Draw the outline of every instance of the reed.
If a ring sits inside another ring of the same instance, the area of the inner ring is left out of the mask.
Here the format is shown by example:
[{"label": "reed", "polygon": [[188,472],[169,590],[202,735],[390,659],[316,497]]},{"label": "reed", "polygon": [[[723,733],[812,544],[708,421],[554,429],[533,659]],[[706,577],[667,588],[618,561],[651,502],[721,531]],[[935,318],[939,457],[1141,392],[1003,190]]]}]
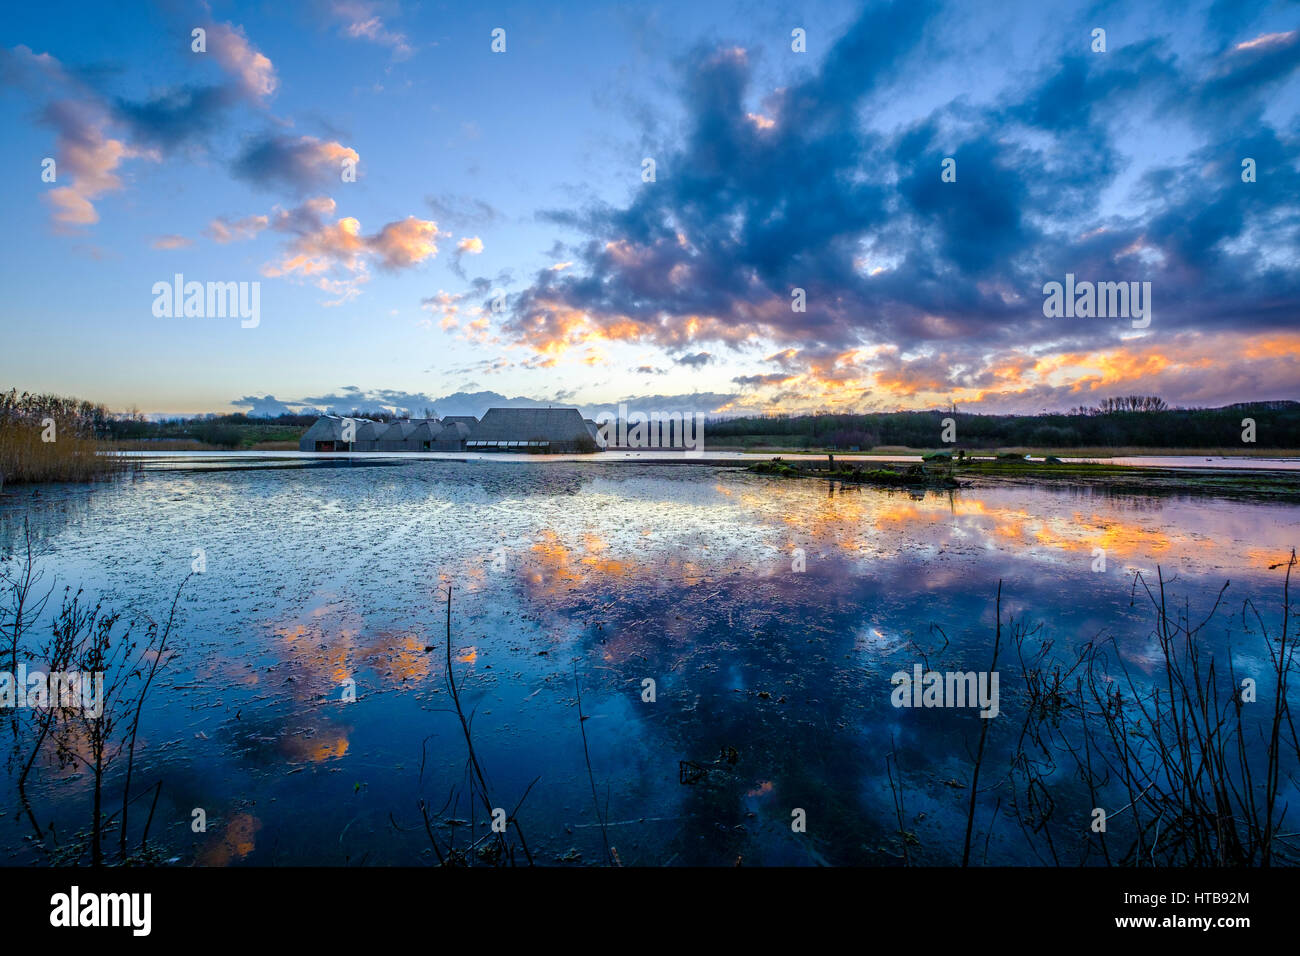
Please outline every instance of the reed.
[{"label": "reed", "polygon": [[[1167,592],[1168,579],[1159,567],[1154,582],[1135,572],[1134,599],[1141,587],[1154,618],[1153,634],[1158,650],[1152,670],[1131,666],[1115,638],[1086,643],[1060,661],[1053,658],[1048,640],[1031,645],[1027,634],[1013,633],[1011,644],[1024,681],[1023,721],[1006,778],[1015,817],[1039,862],[1078,866],[1098,853],[1106,866],[1244,867],[1300,864],[1295,828],[1285,826],[1287,796],[1300,770],[1300,741],[1291,710],[1291,680],[1296,668],[1296,642],[1290,617],[1290,577],[1297,563],[1295,552],[1269,569],[1281,572],[1281,602],[1272,627],[1250,598],[1241,603],[1237,655],[1211,652],[1209,631],[1228,589],[1226,582],[1207,613],[1196,615],[1185,598],[1179,606]],[[1242,689],[1246,675],[1259,680],[1259,700]],[[1097,810],[1103,807],[1109,826],[1090,827]]]},{"label": "reed", "polygon": [[[48,637],[42,644],[32,639],[34,627],[42,618],[54,585],[45,590],[29,523],[24,523],[24,546],[13,556],[0,561],[0,632],[6,646],[0,649],[0,660],[12,674],[21,665],[47,675],[74,673],[88,679],[94,675],[98,705],[90,707],[79,683],[70,694],[51,679],[51,690],[41,703],[11,709],[7,766],[15,775],[19,803],[32,829],[32,841],[54,865],[76,865],[88,861],[93,865],[130,865],[156,861],[162,854],[147,839],[161,791],[161,778],[132,795],[132,784],[137,774],[136,746],[146,699],[160,670],[166,666],[181,591],[191,575],[180,582],[164,624],[143,615],[144,631],[139,635],[136,625],[65,587],[59,606],[48,625]],[[73,780],[85,773],[91,785],[91,820],[89,828],[61,837],[52,822],[42,827],[26,786],[32,771],[51,766],[58,768],[52,780]],[[136,849],[129,845],[129,806],[148,795],[153,797]],[[106,837],[116,829],[119,855],[113,860],[106,852]],[[121,809],[108,812],[108,802],[121,781]],[[116,769],[124,756],[126,765],[124,782]]]},{"label": "reed", "polygon": [[97,480],[118,474],[128,466],[124,460],[106,452],[111,449],[100,437],[108,420],[107,411],[101,406],[53,395],[35,395],[12,390],[0,394],[0,490],[6,484]]},{"label": "reed", "polygon": [[[446,591],[446,681],[450,697],[465,741],[467,756],[465,770],[470,813],[469,832],[470,843],[463,851],[455,846],[455,833],[460,821],[446,819],[449,834],[445,848],[437,834],[425,800],[421,797],[417,803],[427,835],[441,866],[471,866],[475,858],[496,866],[517,866],[511,834],[516,839],[528,865],[532,866],[534,861],[517,814],[539,778],[535,778],[527,787],[513,809],[504,819],[506,830],[498,831],[495,826],[498,810],[503,810],[494,801],[489,783],[474,744],[472,729],[474,713],[465,714],[453,667],[451,613],[453,588],[448,583]],[[493,820],[493,829],[483,837],[475,839],[475,803],[480,803],[488,819]],[[453,814],[459,807],[461,792],[453,787],[444,805],[434,816],[441,817],[450,809]],[[425,758],[422,750],[420,778],[422,784]]]}]

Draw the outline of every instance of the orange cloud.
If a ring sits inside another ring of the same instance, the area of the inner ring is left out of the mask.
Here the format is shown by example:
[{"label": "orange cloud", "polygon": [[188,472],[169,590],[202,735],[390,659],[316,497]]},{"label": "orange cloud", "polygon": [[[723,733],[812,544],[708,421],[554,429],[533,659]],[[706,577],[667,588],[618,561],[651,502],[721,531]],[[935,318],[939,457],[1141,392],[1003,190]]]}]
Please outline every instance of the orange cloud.
[{"label": "orange cloud", "polygon": [[[333,305],[359,295],[358,286],[369,280],[368,267],[373,262],[384,270],[395,271],[411,267],[438,254],[436,239],[440,235],[436,223],[411,216],[385,225],[376,235],[365,235],[356,217],[344,217],[331,221],[337,205],[331,197],[314,197],[292,210],[277,209],[270,223],[276,230],[294,234],[281,260],[263,265],[262,274],[271,277],[294,276],[301,278],[316,277],[316,284],[337,297]],[[331,272],[344,272],[342,278],[325,278]],[[438,304],[432,300],[424,300],[425,305]]]},{"label": "orange cloud", "polygon": [[388,224],[381,229],[380,233],[368,241],[369,248],[379,257],[382,266],[391,269],[399,269],[409,267],[437,254],[436,238],[439,234],[436,223],[409,215],[406,219]]}]

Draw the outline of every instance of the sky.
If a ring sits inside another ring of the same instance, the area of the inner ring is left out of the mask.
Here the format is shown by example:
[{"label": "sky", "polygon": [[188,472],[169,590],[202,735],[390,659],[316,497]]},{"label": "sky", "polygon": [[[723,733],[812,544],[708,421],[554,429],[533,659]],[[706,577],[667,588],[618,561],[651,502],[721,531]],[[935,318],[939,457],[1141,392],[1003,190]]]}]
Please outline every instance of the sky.
[{"label": "sky", "polygon": [[[156,415],[361,409],[461,415],[506,402],[721,414],[959,407],[967,411],[1032,413],[1090,405],[1109,395],[1154,394],[1183,407],[1300,398],[1300,5],[1280,2],[935,2],[431,3],[311,0],[300,3],[50,3],[11,6],[0,24],[0,213],[10,237],[0,264],[0,387],[63,394]],[[1045,306],[1049,284],[1066,279],[1149,291],[1146,319],[1113,308],[1058,314]],[[210,309],[209,284],[236,283],[258,303],[255,320]],[[176,276],[200,285],[191,310],[164,308]]]}]

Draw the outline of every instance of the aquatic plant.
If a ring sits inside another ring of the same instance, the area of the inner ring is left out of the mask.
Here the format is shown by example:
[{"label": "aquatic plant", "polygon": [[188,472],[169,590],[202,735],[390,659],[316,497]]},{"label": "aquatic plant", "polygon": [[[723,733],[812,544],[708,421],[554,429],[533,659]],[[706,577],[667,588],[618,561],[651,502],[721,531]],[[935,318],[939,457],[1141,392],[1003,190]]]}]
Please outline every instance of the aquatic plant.
[{"label": "aquatic plant", "polygon": [[103,406],[52,395],[19,394],[12,390],[0,393],[0,485],[56,481],[87,481],[111,476],[128,467],[128,463],[113,455],[102,454],[111,447],[101,438],[108,416]]},{"label": "aquatic plant", "polygon": [[[473,713],[466,717],[455,678],[451,645],[452,635],[451,623],[452,589],[449,584],[446,589],[446,635],[445,680],[466,745],[466,774],[470,812],[470,844],[464,850],[456,847],[456,830],[459,822],[453,817],[460,801],[460,791],[453,787],[443,807],[433,815],[438,818],[450,810],[453,816],[443,822],[449,827],[446,843],[435,832],[428,806],[422,797],[417,803],[428,839],[440,864],[445,866],[472,865],[475,856],[492,865],[516,865],[515,839],[527,863],[531,866],[534,861],[517,814],[539,778],[534,778],[509,814],[495,804],[481,763],[474,745],[472,731]],[[480,803],[493,825],[484,837],[474,840],[474,805]],[[424,757],[422,753],[420,778],[423,779]],[[512,825],[514,839],[509,838]]]},{"label": "aquatic plant", "polygon": [[[179,585],[165,624],[146,619],[142,638],[132,637],[133,624],[67,588],[50,625],[50,638],[38,647],[25,640],[40,617],[53,589],[42,594],[30,527],[25,525],[25,547],[0,570],[6,600],[0,606],[0,631],[5,631],[9,688],[23,694],[25,707],[12,701],[10,767],[18,769],[15,786],[37,843],[53,861],[75,865],[88,853],[93,866],[104,863],[104,836],[113,826],[118,829],[119,864],[157,856],[146,843],[161,787],[161,779],[139,794],[132,794],[137,741],[144,704],[158,670],[165,665],[179,597],[188,577]],[[53,829],[39,826],[26,785],[41,757],[60,768],[83,768],[91,774],[91,820],[89,828],[61,842]],[[138,853],[128,848],[128,814],[132,802],[152,792],[154,799],[141,835]],[[105,813],[106,791],[121,756],[127,757],[119,811]],[[30,666],[32,676],[41,675],[40,693],[28,693],[29,680],[19,681],[16,675],[26,675]],[[76,675],[79,692],[68,693],[54,675]],[[93,697],[82,685],[83,680],[93,688]]]},{"label": "aquatic plant", "polygon": [[[1256,866],[1300,862],[1300,852],[1283,826],[1287,808],[1283,786],[1291,787],[1300,768],[1300,746],[1288,700],[1297,650],[1289,619],[1289,583],[1297,559],[1293,549],[1289,560],[1272,565],[1273,570],[1285,567],[1279,629],[1273,633],[1250,598],[1241,607],[1242,625],[1267,652],[1268,675],[1243,676],[1230,654],[1225,662],[1206,650],[1204,630],[1222,605],[1228,586],[1225,582],[1209,611],[1197,621],[1186,602],[1181,610],[1173,609],[1160,568],[1153,588],[1139,571],[1133,581],[1134,597],[1140,584],[1151,606],[1159,655],[1153,678],[1134,675],[1114,639],[1086,643],[1070,660],[1054,659],[1050,642],[1031,642],[1023,631],[1012,636],[1024,683],[1023,720],[1004,782],[1027,842],[1056,864],[1085,862],[1096,853],[1109,865]],[[1092,813],[1080,816],[1080,789],[1086,793]],[[1073,861],[1062,855],[1073,846]]]},{"label": "aquatic plant", "polygon": [[892,488],[955,488],[960,486],[948,467],[928,468],[920,464],[913,464],[902,470],[884,467],[868,469],[856,463],[841,463],[837,465],[831,455],[823,467],[817,467],[818,462],[787,462],[778,457],[766,462],[758,462],[746,468],[750,473],[785,478],[809,477],[834,479],[844,482]]}]

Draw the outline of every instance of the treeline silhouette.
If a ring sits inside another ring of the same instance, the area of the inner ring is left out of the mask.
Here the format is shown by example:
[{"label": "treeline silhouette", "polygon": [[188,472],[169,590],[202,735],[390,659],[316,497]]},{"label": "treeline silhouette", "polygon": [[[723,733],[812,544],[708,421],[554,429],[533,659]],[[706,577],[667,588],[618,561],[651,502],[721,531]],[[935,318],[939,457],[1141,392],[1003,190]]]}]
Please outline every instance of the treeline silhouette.
[{"label": "treeline silhouette", "polygon": [[136,412],[113,417],[107,422],[101,437],[113,441],[137,441],[175,439],[189,439],[222,448],[236,448],[256,440],[297,439],[301,433],[317,420],[317,414],[301,415],[287,413],[276,416],[250,416],[244,413],[209,415],[153,421]]},{"label": "treeline silhouette", "polygon": [[[1157,448],[1300,448],[1300,401],[1273,401],[1242,403],[1216,408],[1174,408],[1156,396],[1129,395],[1106,398],[1094,406],[1080,406],[1066,412],[1031,415],[994,415],[945,410],[869,413],[741,416],[709,419],[706,429],[709,445],[762,445],[865,450],[879,446],[978,448],[1016,447],[1049,448],[1140,447]],[[111,442],[189,439],[218,448],[248,447],[258,441],[294,441],[317,419],[317,413],[259,416],[237,413],[152,420],[137,411],[112,414],[104,405],[52,395],[10,392],[0,392],[0,430],[26,438],[38,433],[45,418],[56,419],[60,436]],[[388,412],[353,410],[353,417],[388,421],[395,417]],[[956,443],[942,442],[945,418],[955,421]],[[1254,420],[1255,444],[1243,441],[1243,419]]]},{"label": "treeline silhouette", "polygon": [[[1215,408],[1171,408],[1155,396],[1129,396],[1106,400],[1094,407],[1078,407],[1067,412],[1032,415],[990,415],[941,410],[860,414],[770,415],[709,420],[706,429],[709,444],[760,444],[866,450],[875,446],[941,447],[945,418],[954,419],[956,442],[949,447],[982,448],[1013,447],[1060,448],[1111,447],[1190,448],[1300,448],[1300,402],[1282,401],[1244,403]],[[1243,418],[1255,421],[1255,444],[1243,442]]]}]

